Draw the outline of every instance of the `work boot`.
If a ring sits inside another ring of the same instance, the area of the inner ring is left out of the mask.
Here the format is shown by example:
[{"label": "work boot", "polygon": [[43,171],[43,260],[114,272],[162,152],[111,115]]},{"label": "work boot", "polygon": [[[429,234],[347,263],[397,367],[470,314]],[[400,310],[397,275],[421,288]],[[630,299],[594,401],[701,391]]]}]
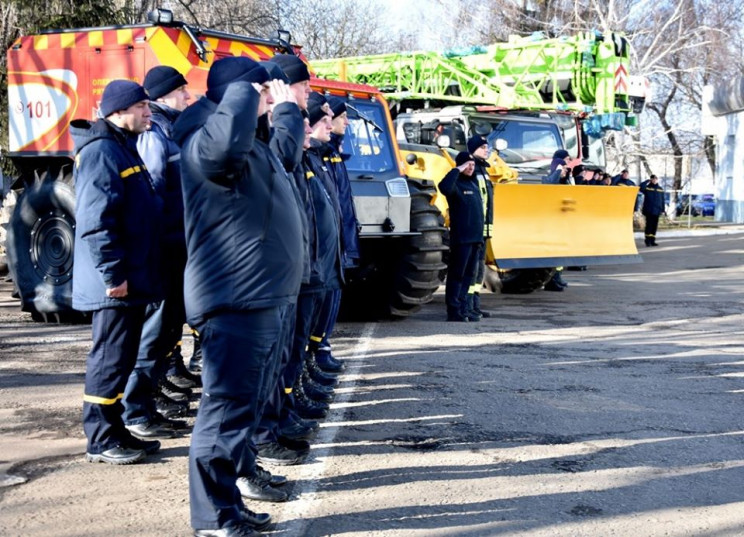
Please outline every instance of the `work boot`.
[{"label": "work boot", "polygon": [[268,528],[273,520],[269,513],[257,513],[249,509],[243,505],[240,508],[240,513],[243,521],[252,526],[255,531],[262,531]]},{"label": "work boot", "polygon": [[476,313],[480,314],[482,318],[488,318],[492,317],[492,313],[486,310],[482,310],[480,306],[480,294],[476,292],[473,295],[473,309]]},{"label": "work boot", "polygon": [[568,287],[569,284],[562,279],[561,271],[556,271],[553,276],[552,279],[556,284],[562,287]]},{"label": "work boot", "polygon": [[155,404],[157,412],[167,418],[173,418],[188,415],[189,407],[187,403],[177,402],[160,393],[156,393],[154,397]]},{"label": "work boot", "polygon": [[319,427],[319,422],[311,419],[304,419],[298,415],[292,412],[289,416],[293,422],[301,426],[309,429],[316,432]]},{"label": "work boot", "polygon": [[327,404],[314,401],[307,397],[307,396],[302,388],[302,384],[298,380],[293,389],[293,393],[295,397],[297,414],[302,418],[309,419],[321,419],[325,417],[329,409]]},{"label": "work boot", "polygon": [[265,469],[259,465],[256,465],[256,475],[258,480],[273,487],[277,487],[285,485],[288,481],[286,477],[281,475],[274,474]]},{"label": "work boot", "polygon": [[166,378],[177,387],[190,389],[193,388],[201,387],[201,380],[200,376],[195,374],[188,370],[184,364],[184,360],[181,354],[181,346],[178,344],[175,348],[171,357],[171,365]]},{"label": "work boot", "polygon": [[159,424],[148,421],[142,423],[127,425],[125,426],[131,435],[139,439],[172,438],[178,436],[175,430],[164,427]]},{"label": "work boot", "polygon": [[559,292],[563,292],[565,288],[557,283],[552,279],[551,280],[547,282],[544,286],[544,290],[549,291]]},{"label": "work boot", "polygon": [[303,372],[301,380],[305,394],[311,399],[316,401],[328,403],[332,402],[334,396],[333,389],[319,385],[310,379],[309,376],[304,373]]},{"label": "work boot", "polygon": [[177,402],[187,402],[192,394],[192,391],[188,388],[183,388],[176,385],[166,379],[162,379],[159,383],[159,389],[162,394],[171,399]]},{"label": "work boot", "polygon": [[315,352],[314,357],[316,362],[320,369],[327,373],[340,373],[346,368],[343,362],[334,358],[329,351],[321,351]]},{"label": "work boot", "polygon": [[116,465],[126,465],[135,463],[146,457],[146,451],[139,449],[134,449],[120,445],[118,445],[99,454],[87,453],[85,457],[88,462],[98,462]]},{"label": "work boot", "polygon": [[192,373],[196,374],[200,374],[202,371],[203,362],[200,341],[200,339],[198,334],[199,333],[192,329],[193,341],[193,352],[190,358],[188,368]]},{"label": "work boot", "polygon": [[468,320],[468,322],[479,322],[482,317],[474,309],[473,302],[474,294],[469,293],[466,298],[465,312],[464,315]]},{"label": "work boot", "polygon": [[468,322],[468,317],[459,312],[452,309],[448,309],[447,316],[447,322]]},{"label": "work boot", "polygon": [[279,434],[280,436],[294,440],[307,440],[313,437],[315,433],[313,429],[303,426],[298,423],[293,423],[285,427],[279,429]]},{"label": "work boot", "polygon": [[287,466],[300,464],[304,461],[308,454],[309,450],[301,451],[294,450],[279,443],[258,444],[258,453],[256,458],[259,462],[272,465]]},{"label": "work boot", "polygon": [[155,412],[153,416],[151,421],[165,428],[170,429],[181,432],[190,430],[192,427],[184,420],[167,418],[158,412]]},{"label": "work boot", "polygon": [[134,437],[130,434],[122,443],[129,449],[140,450],[144,451],[147,455],[151,455],[157,453],[162,445],[159,440],[145,440]]},{"label": "work boot", "polygon": [[216,529],[194,529],[194,537],[260,537],[261,534],[255,531],[250,521],[242,520],[239,522],[234,522],[222,528]]},{"label": "work boot", "polygon": [[313,356],[311,354],[305,361],[305,365],[307,368],[307,372],[312,380],[323,386],[331,387],[335,387],[339,382],[337,378],[334,374],[324,372],[317,364]]},{"label": "work boot", "polygon": [[282,502],[287,501],[288,495],[285,491],[276,489],[262,481],[257,477],[238,477],[236,481],[236,485],[242,497],[253,500],[272,502]]}]

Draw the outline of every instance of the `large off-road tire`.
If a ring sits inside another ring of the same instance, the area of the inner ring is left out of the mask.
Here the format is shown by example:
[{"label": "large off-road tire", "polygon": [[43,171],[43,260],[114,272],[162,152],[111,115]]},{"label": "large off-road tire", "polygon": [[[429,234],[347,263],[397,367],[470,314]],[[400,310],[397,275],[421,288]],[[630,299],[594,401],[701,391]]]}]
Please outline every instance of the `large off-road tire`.
[{"label": "large off-road tire", "polygon": [[438,209],[430,204],[433,191],[423,190],[410,184],[411,197],[410,230],[419,232],[419,235],[402,238],[362,239],[361,244],[362,261],[360,269],[350,274],[351,278],[344,291],[340,317],[347,320],[377,320],[383,318],[403,318],[418,310],[422,305],[431,301],[434,293],[441,283],[440,272],[447,267],[442,261],[442,256],[447,247],[443,245],[442,238],[445,229],[440,222]]},{"label": "large off-road tire", "polygon": [[554,272],[555,268],[514,269],[508,270],[501,270],[491,266],[487,266],[485,277],[485,286],[493,292],[500,292],[504,294],[527,294],[542,288],[552,276]]},{"label": "large off-road tire", "polygon": [[411,213],[410,230],[422,233],[407,239],[405,249],[395,276],[394,291],[389,310],[391,315],[397,317],[405,317],[418,310],[422,305],[431,301],[434,293],[441,283],[440,275],[442,270],[446,269],[443,259],[444,252],[449,249],[442,243],[445,230],[440,221],[441,212],[430,203],[433,191],[410,187],[411,197]]},{"label": "large off-road tire", "polygon": [[86,316],[72,309],[72,276],[75,218],[75,199],[70,165],[53,170],[37,171],[19,196],[8,226],[6,247],[10,274],[19,292],[23,310],[31,313],[35,320],[49,322],[77,322],[85,320]]}]

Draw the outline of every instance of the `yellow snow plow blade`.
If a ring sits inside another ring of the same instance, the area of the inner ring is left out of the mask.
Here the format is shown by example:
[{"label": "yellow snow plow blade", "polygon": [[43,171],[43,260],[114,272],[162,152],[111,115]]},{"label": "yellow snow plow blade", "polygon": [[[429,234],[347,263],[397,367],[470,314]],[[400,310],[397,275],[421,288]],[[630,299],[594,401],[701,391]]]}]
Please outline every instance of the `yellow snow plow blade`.
[{"label": "yellow snow plow blade", "polygon": [[488,243],[488,257],[501,269],[634,263],[641,261],[634,241],[632,215],[638,189],[625,187],[524,184],[494,184],[494,236]]},{"label": "yellow snow plow blade", "polygon": [[[494,189],[494,236],[487,244],[487,264],[495,264],[501,269],[512,269],[633,263],[642,261],[635,245],[633,233],[633,210],[638,189],[618,186],[583,186],[528,184],[516,183],[516,173],[493,154],[489,171]],[[400,144],[400,154],[405,163],[408,178],[437,184],[454,166],[452,155],[437,147],[414,144]],[[444,216],[445,226],[449,225],[447,199],[437,191],[431,202]]]}]

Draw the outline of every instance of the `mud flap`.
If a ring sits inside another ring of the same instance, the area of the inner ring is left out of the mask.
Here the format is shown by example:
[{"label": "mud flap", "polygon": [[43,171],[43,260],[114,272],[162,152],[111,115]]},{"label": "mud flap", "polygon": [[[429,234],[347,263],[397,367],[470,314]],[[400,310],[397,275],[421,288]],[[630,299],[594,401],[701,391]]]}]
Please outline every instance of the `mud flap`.
[{"label": "mud flap", "polygon": [[603,186],[587,186],[520,184],[494,184],[494,236],[488,243],[488,261],[503,269],[511,269],[608,264],[619,264],[643,262],[637,250],[633,234],[633,212],[638,188]]}]

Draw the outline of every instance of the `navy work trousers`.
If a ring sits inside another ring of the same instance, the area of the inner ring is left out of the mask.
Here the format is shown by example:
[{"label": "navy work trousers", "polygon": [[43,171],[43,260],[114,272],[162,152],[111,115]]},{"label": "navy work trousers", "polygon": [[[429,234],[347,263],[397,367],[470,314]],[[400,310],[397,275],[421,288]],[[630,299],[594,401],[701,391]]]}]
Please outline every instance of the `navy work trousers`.
[{"label": "navy work trousers", "polygon": [[203,360],[202,378],[203,392],[192,436],[189,458],[189,485],[192,528],[201,529],[217,529],[241,520],[240,508],[242,501],[235,483],[238,475],[251,475],[247,467],[254,462],[249,439],[254,434],[263,403],[260,398],[266,393],[266,384],[272,373],[282,347],[281,337],[288,305],[249,311],[219,312],[196,327],[200,334]]},{"label": "navy work trousers", "polygon": [[297,304],[292,304],[288,309],[285,316],[285,323],[280,340],[281,346],[276,366],[267,385],[267,391],[264,397],[264,406],[261,412],[259,423],[253,438],[254,445],[276,442],[277,438],[280,414],[285,394],[284,372],[290,361],[296,317]]},{"label": "navy work trousers", "polygon": [[475,273],[473,281],[472,280],[471,285],[482,284],[485,276],[485,261],[486,247],[485,242],[480,242],[482,243],[477,243],[477,247],[476,256],[477,261]]},{"label": "navy work trousers", "polygon": [[145,305],[116,308],[110,308],[94,311],[92,317],[92,346],[87,358],[86,367],[83,412],[83,425],[87,440],[87,452],[97,454],[124,443],[129,437],[122,419],[123,406],[120,401],[128,378],[135,365],[145,314]]},{"label": "navy work trousers", "polygon": [[479,243],[455,243],[450,245],[450,251],[445,291],[445,298],[448,315],[455,315],[464,316],[468,289],[474,280],[477,269]]},{"label": "navy work trousers", "polygon": [[173,251],[170,255],[164,256],[168,263],[169,268],[166,283],[166,295],[163,301],[149,305],[146,310],[146,318],[142,332],[136,364],[128,380],[122,402],[124,406],[123,420],[128,425],[150,422],[155,414],[154,394],[160,377],[164,374],[168,364],[168,356],[181,338],[185,319],[183,291],[183,276],[186,260],[185,253]]},{"label": "navy work trousers", "polygon": [[[312,335],[314,336],[311,348],[314,352],[322,354],[331,354],[330,338],[336,323],[339,311],[342,294],[342,289],[336,289],[328,292],[324,301],[318,320],[318,326],[313,329]],[[319,336],[321,341],[316,341]]]}]

